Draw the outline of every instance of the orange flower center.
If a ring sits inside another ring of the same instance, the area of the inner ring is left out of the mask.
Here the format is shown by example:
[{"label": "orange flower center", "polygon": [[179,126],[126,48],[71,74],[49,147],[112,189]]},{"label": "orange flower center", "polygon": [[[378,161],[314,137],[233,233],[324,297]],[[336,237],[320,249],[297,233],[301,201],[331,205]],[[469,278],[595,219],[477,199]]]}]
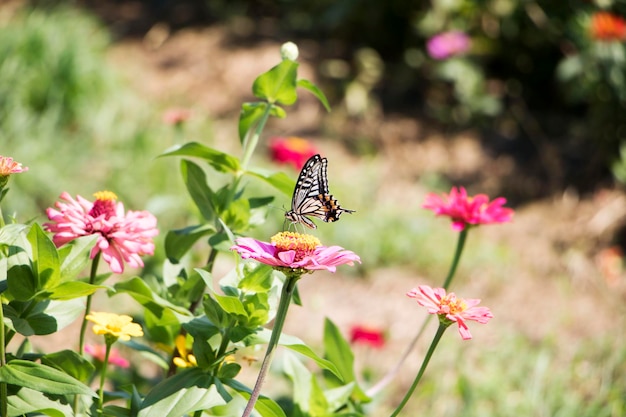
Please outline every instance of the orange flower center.
[{"label": "orange flower center", "polygon": [[93,194],[96,199],[94,204],[89,213],[92,217],[97,217],[104,214],[106,219],[110,218],[111,216],[115,215],[115,204],[117,197],[113,192],[109,191],[100,191]]},{"label": "orange flower center", "polygon": [[304,139],[297,137],[289,137],[286,142],[286,147],[291,150],[293,151],[302,153],[308,150],[309,150],[310,146],[308,141]]},{"label": "orange flower center", "polygon": [[461,313],[467,309],[467,304],[463,300],[459,300],[454,294],[449,294],[442,298],[440,304],[442,309],[446,314],[450,314],[455,315]]},{"label": "orange flower center", "polygon": [[311,235],[294,232],[287,232],[289,231],[279,233],[273,236],[269,241],[281,252],[294,250],[296,252],[295,261],[301,261],[305,256],[312,255],[314,252],[316,247],[321,246],[321,242],[315,237]]}]

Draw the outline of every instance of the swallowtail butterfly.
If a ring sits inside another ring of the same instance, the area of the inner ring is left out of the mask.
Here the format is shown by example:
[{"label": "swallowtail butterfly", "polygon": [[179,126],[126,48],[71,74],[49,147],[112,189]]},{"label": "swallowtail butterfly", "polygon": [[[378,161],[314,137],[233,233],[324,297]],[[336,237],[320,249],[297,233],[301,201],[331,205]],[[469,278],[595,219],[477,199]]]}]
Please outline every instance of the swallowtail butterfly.
[{"label": "swallowtail butterfly", "polygon": [[311,157],[304,165],[299,175],[292,198],[291,209],[285,213],[285,217],[293,223],[301,223],[310,228],[315,229],[316,225],[308,216],[316,217],[326,222],[332,222],[337,221],[343,212],[351,213],[355,210],[343,209],[329,192],[327,174],[327,160],[318,154]]}]

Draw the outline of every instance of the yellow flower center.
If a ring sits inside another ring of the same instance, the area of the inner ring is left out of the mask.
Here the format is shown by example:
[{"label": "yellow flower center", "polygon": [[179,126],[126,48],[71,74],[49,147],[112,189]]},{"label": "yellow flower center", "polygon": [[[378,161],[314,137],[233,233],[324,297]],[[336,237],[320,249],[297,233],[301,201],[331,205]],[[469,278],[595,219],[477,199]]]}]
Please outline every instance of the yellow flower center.
[{"label": "yellow flower center", "polygon": [[321,242],[315,236],[286,231],[287,232],[282,232],[275,235],[270,239],[271,243],[281,252],[294,250],[296,253],[294,261],[298,262],[306,256],[313,254],[316,247],[321,246]]},{"label": "yellow flower center", "polygon": [[467,309],[466,303],[462,300],[457,299],[455,295],[447,294],[441,301],[441,305],[443,309],[447,306],[449,310],[448,314],[452,314],[453,315],[461,313]]},{"label": "yellow flower center", "polygon": [[99,191],[93,194],[93,195],[97,200],[102,201],[113,201],[117,200],[117,198],[116,194],[110,191]]}]

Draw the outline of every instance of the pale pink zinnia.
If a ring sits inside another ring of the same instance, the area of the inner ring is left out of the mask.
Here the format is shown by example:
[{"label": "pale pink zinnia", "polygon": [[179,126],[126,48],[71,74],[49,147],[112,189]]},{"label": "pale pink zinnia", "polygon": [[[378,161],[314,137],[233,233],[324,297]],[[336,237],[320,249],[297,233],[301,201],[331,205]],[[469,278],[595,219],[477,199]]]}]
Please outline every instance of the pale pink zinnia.
[{"label": "pale pink zinnia", "polygon": [[7,176],[11,174],[24,172],[28,170],[28,167],[21,166],[22,164],[15,161],[10,157],[0,156],[0,176]]},{"label": "pale pink zinnia", "polygon": [[60,197],[64,201],[55,203],[55,208],[47,208],[47,215],[51,222],[43,224],[46,230],[53,233],[53,242],[59,247],[81,236],[98,235],[97,243],[91,251],[90,255],[92,259],[100,252],[103,258],[110,266],[113,273],[123,273],[125,263],[132,267],[143,267],[143,262],[140,256],[153,254],[155,247],[153,239],[158,233],[156,226],[156,218],[147,211],[125,211],[122,202],[116,203],[117,197],[112,192],[104,191],[95,194],[96,199],[93,203],[79,196],[74,200],[67,192],[63,192]]},{"label": "pale pink zinnia", "polygon": [[309,271],[320,270],[336,271],[336,266],[345,264],[352,265],[356,262],[360,262],[359,256],[352,252],[337,246],[324,247],[318,239],[310,235],[291,232],[281,232],[271,238],[271,243],[264,242],[251,238],[237,238],[231,249],[237,251],[243,259],[251,258],[260,262],[274,267]]},{"label": "pale pink zinnia", "polygon": [[471,334],[467,326],[466,321],[470,320],[484,324],[488,322],[493,316],[489,308],[485,307],[476,307],[480,303],[480,299],[460,299],[453,293],[446,294],[445,288],[432,288],[426,285],[422,285],[417,288],[415,288],[408,292],[407,296],[415,299],[422,306],[426,307],[429,314],[436,314],[452,322],[457,322],[459,332],[463,340],[467,340],[472,338]]},{"label": "pale pink zinnia", "polygon": [[452,220],[452,228],[456,231],[462,231],[469,225],[504,223],[511,221],[514,213],[513,209],[502,207],[506,202],[505,198],[499,197],[490,202],[488,196],[483,194],[479,194],[475,196],[468,196],[464,187],[457,188],[453,187],[449,195],[447,193],[440,196],[434,193],[429,193],[426,197],[423,208],[434,211],[437,216],[449,216]]},{"label": "pale pink zinnia", "polygon": [[440,60],[446,59],[455,56],[462,55],[470,49],[471,43],[470,38],[464,33],[460,31],[449,31],[434,36],[427,41],[427,50],[430,56],[435,59]]},{"label": "pale pink zinnia", "polygon": [[[92,356],[92,357],[100,362],[104,362],[105,357],[106,353],[106,345],[94,345],[86,344],[85,347],[85,352]],[[108,363],[122,368],[129,368],[130,363],[127,359],[120,355],[119,350],[112,348],[109,354]]]}]

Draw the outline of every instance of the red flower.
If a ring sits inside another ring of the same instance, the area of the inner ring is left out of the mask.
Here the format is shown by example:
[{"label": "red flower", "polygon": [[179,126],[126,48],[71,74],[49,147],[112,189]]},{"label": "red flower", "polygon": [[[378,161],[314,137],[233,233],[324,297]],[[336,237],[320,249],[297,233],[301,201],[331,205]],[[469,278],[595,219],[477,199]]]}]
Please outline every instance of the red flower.
[{"label": "red flower", "polygon": [[185,122],[190,118],[192,114],[191,110],[187,109],[179,108],[173,108],[169,109],[163,113],[163,122],[170,125],[181,125]]},{"label": "red flower", "polygon": [[305,139],[297,137],[276,137],[271,140],[270,146],[271,156],[273,161],[284,164],[291,164],[296,170],[300,170],[308,159],[319,152],[310,142]]},{"label": "red flower", "polygon": [[590,25],[590,32],[593,39],[600,41],[621,41],[626,39],[626,21],[623,17],[607,12],[602,11],[592,14]]},{"label": "red flower", "polygon": [[351,342],[361,344],[368,345],[374,348],[382,348],[385,343],[385,339],[384,335],[382,331],[377,329],[361,325],[356,325],[351,328]]},{"label": "red flower", "polygon": [[406,295],[414,299],[422,306],[427,307],[428,313],[440,315],[440,320],[442,319],[457,323],[459,332],[463,340],[467,340],[472,338],[466,323],[466,320],[476,321],[483,324],[487,323],[493,316],[488,307],[475,307],[480,303],[480,299],[460,299],[453,293],[446,294],[445,288],[432,288],[426,285],[421,285],[417,289],[413,289]]},{"label": "red flower", "polygon": [[122,202],[115,204],[116,196],[113,192],[103,191],[95,194],[96,200],[94,204],[78,195],[75,201],[67,192],[61,193],[61,199],[65,201],[55,203],[56,208],[47,208],[47,214],[51,222],[43,224],[47,231],[54,233],[53,240],[57,248],[81,236],[97,234],[99,238],[90,255],[92,259],[101,251],[103,259],[110,265],[112,271],[116,273],[123,273],[125,261],[130,267],[140,267],[144,265],[140,255],[153,255],[155,246],[152,238],[158,234],[156,227],[156,218],[150,213],[146,211],[125,211]]},{"label": "red flower", "polygon": [[453,222],[452,227],[454,231],[462,231],[469,225],[501,223],[505,223],[511,221],[514,211],[509,208],[501,207],[506,203],[506,199],[501,197],[497,198],[490,202],[488,195],[480,194],[473,197],[468,196],[465,188],[461,187],[457,190],[454,186],[449,195],[445,194],[441,196],[434,193],[428,194],[422,207],[434,211],[437,216],[447,216],[451,218]]},{"label": "red flower", "polygon": [[243,259],[251,258],[268,265],[279,268],[298,269],[310,271],[326,269],[331,272],[336,272],[336,266],[345,264],[352,265],[356,262],[360,262],[359,256],[350,251],[337,246],[326,247],[321,245],[320,241],[315,236],[291,232],[282,232],[272,237],[270,244],[250,238],[237,238],[231,249],[237,251]]}]

